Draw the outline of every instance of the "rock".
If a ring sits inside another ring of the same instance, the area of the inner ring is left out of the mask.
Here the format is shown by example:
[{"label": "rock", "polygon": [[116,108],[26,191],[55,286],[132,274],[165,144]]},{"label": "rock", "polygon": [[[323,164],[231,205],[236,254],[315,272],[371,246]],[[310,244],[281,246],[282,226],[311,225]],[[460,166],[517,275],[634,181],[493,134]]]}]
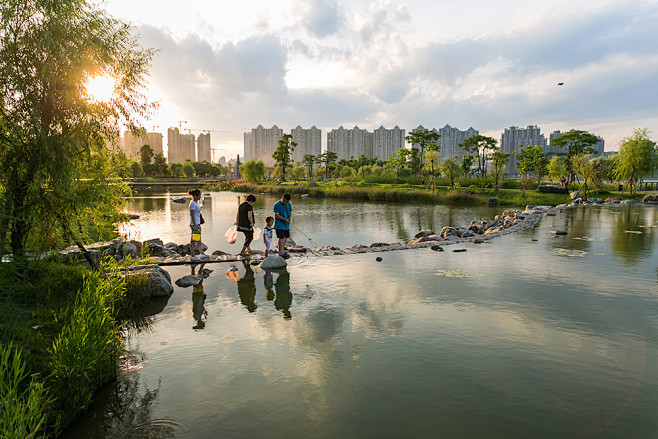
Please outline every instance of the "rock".
[{"label": "rock", "polygon": [[[301,253],[308,252],[311,250],[308,248],[300,246],[290,247],[288,245],[287,250],[288,252],[293,253]],[[256,251],[253,252],[256,253]]]},{"label": "rock", "polygon": [[408,244],[411,245],[423,242],[434,241],[438,241],[438,239],[439,239],[437,235],[432,235],[428,236],[425,236],[419,237],[410,241]]},{"label": "rock", "polygon": [[643,203],[650,204],[658,204],[658,194],[648,194],[644,196],[641,202]]},{"label": "rock", "polygon": [[558,231],[560,230],[556,231],[554,230],[550,232],[556,235],[566,235],[569,233],[565,231]]},{"label": "rock", "polygon": [[619,202],[621,203],[620,204],[624,205],[631,204],[635,204],[639,202],[636,200],[623,200]]},{"label": "rock", "polygon": [[133,219],[139,219],[140,217],[140,215],[134,214],[129,214],[129,218],[132,220]]},{"label": "rock", "polygon": [[444,238],[444,241],[452,241],[459,240],[460,238],[460,236],[456,235],[451,235]]},{"label": "rock", "polygon": [[431,230],[422,230],[415,234],[414,239],[419,238],[430,236],[436,234]]},{"label": "rock", "polygon": [[621,202],[621,198],[617,197],[609,197],[605,199],[604,203],[608,203],[617,204]]},{"label": "rock", "polygon": [[461,248],[452,250],[454,252],[465,252],[468,250],[464,248]]},{"label": "rock", "polygon": [[163,242],[162,240],[158,238],[154,238],[154,239],[147,240],[143,242],[144,247],[145,246],[151,244],[155,244],[160,246],[164,246]]},{"label": "rock", "polygon": [[601,204],[603,203],[603,199],[599,198],[590,198],[589,201],[592,204]]},{"label": "rock", "polygon": [[536,238],[532,238],[531,241],[535,242],[538,241]]},{"label": "rock", "polygon": [[545,216],[556,216],[556,214],[554,213],[546,213]]},{"label": "rock", "polygon": [[382,257],[376,257],[376,260],[377,262],[381,262],[383,260]]},{"label": "rock", "polygon": [[283,257],[277,256],[269,256],[263,260],[259,266],[263,269],[276,269],[286,267],[287,263]]},{"label": "rock", "polygon": [[173,202],[178,203],[184,203],[188,200],[186,199],[188,198],[179,196],[178,197],[174,197],[170,200]]},{"label": "rock", "polygon": [[389,244],[385,243],[375,242],[377,243],[370,243],[372,244],[368,245],[368,248],[380,247],[389,246]]},{"label": "rock", "polygon": [[454,227],[449,227],[447,226],[442,228],[440,235],[442,238],[446,239],[450,236],[455,236],[459,237],[461,234],[458,229]]},{"label": "rock", "polygon": [[204,197],[208,197],[212,195],[209,193],[204,193],[202,194]]},{"label": "rock", "polygon": [[439,245],[433,245],[429,248],[434,251],[442,252],[445,250]]},{"label": "rock", "polygon": [[178,287],[184,288],[198,285],[204,278],[204,276],[187,275],[180,278],[175,282]]},{"label": "rock", "polygon": [[574,191],[569,194],[571,199],[574,200],[580,198],[582,198],[582,196],[579,191]]},{"label": "rock", "polygon": [[146,265],[142,266],[131,267],[128,271],[124,271],[123,276],[141,276],[146,275],[148,280],[145,284],[145,288],[148,289],[150,297],[155,297],[170,296],[174,290],[169,273],[167,271],[156,265]]},{"label": "rock", "polygon": [[473,240],[473,243],[476,244],[480,244],[484,243],[484,241],[480,239],[477,239]]},{"label": "rock", "polygon": [[137,247],[134,243],[130,242],[125,242],[121,247],[120,255],[122,255],[125,259],[125,257],[129,257],[136,258],[137,257],[139,253]]},{"label": "rock", "polygon": [[471,231],[466,231],[461,234],[461,238],[468,238],[472,237],[477,236],[476,234]]},{"label": "rock", "polygon": [[215,250],[212,254],[212,255],[217,256],[221,256],[228,255],[228,253],[226,253],[220,250]]},{"label": "rock", "polygon": [[539,192],[554,193],[567,193],[567,188],[556,185],[539,185],[537,188],[538,193]]},{"label": "rock", "polygon": [[480,235],[484,233],[485,231],[485,227],[483,224],[479,223],[474,223],[476,224],[472,224],[468,229],[470,231],[476,234]]}]

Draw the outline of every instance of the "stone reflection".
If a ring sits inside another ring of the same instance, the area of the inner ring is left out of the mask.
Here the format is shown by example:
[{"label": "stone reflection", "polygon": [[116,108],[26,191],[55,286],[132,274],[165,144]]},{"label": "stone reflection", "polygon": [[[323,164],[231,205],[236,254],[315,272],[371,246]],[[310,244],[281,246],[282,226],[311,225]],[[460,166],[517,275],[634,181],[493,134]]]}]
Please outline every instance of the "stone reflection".
[{"label": "stone reflection", "polygon": [[107,386],[95,396],[95,404],[104,409],[91,411],[88,415],[84,415],[67,430],[61,437],[66,438],[93,437],[148,439],[162,439],[175,438],[174,422],[170,420],[158,420],[154,418],[153,413],[161,386],[159,381],[157,389],[149,390],[145,385],[143,392],[140,388],[139,375],[135,373],[119,374],[117,381]]}]

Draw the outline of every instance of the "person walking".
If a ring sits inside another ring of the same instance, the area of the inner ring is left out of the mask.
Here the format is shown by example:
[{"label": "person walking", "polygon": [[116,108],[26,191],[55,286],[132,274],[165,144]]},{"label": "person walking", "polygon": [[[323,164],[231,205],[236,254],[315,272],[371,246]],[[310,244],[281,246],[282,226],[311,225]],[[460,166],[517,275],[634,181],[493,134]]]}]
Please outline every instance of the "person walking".
[{"label": "person walking", "polygon": [[273,208],[275,219],[274,227],[278,241],[278,255],[286,259],[290,257],[288,253],[285,251],[285,247],[287,240],[290,236],[289,228],[292,214],[291,195],[286,193],[282,196],[280,200],[275,203]]},{"label": "person walking", "polygon": [[240,204],[236,219],[236,223],[239,231],[243,232],[245,236],[245,241],[242,249],[240,253],[243,256],[250,255],[254,252],[250,249],[250,245],[253,239],[254,233],[254,229],[253,229],[255,222],[253,212],[253,204],[256,200],[256,198],[253,194],[249,194],[246,198],[246,201]]},{"label": "person walking", "polygon": [[[193,189],[187,193],[192,196],[192,200],[189,205],[191,234],[190,249],[190,262],[198,262],[202,259],[206,259],[209,257],[203,253],[201,245],[201,207],[199,203],[202,197],[200,189]],[[199,256],[195,256],[195,250]]]}]

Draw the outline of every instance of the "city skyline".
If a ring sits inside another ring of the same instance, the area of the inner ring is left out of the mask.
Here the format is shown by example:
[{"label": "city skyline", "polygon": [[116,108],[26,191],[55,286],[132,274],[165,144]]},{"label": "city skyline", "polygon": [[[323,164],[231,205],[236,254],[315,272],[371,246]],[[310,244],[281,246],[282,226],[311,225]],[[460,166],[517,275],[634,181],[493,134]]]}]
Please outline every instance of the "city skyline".
[{"label": "city skyline", "polygon": [[504,127],[540,124],[547,133],[559,129],[583,129],[603,136],[610,151],[635,128],[647,128],[658,136],[658,86],[654,72],[658,70],[658,37],[652,27],[658,16],[658,2],[613,0],[545,3],[536,0],[499,2],[359,1],[319,0],[267,2],[257,1],[230,4],[195,0],[183,11],[172,4],[144,0],[138,4],[124,0],[109,0],[103,4],[109,12],[134,23],[142,45],[160,50],[153,60],[148,95],[161,101],[160,111],[143,125],[178,126],[178,120],[188,120],[187,126],[223,131],[212,136],[213,148],[226,148],[220,153],[234,156],[242,150],[243,133],[253,126],[316,126],[325,132],[337,126],[431,126],[437,121],[460,127],[476,126],[481,134],[497,138]]}]

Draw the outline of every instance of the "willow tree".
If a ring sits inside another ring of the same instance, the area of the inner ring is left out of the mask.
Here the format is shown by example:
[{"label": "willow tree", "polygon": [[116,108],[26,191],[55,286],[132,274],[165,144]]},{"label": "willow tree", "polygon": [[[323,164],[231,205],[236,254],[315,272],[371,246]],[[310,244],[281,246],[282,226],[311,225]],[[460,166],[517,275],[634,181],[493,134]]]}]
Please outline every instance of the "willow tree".
[{"label": "willow tree", "polygon": [[[15,256],[23,255],[28,241],[58,234],[69,242],[80,242],[91,223],[98,225],[116,219],[125,189],[118,181],[107,183],[115,177],[115,169],[111,165],[111,139],[117,139],[121,128],[137,126],[136,119],[146,116],[153,107],[142,93],[153,52],[139,47],[130,27],[112,17],[87,0],[0,0],[0,235],[0,252],[4,253],[7,239]],[[99,96],[97,88],[105,84],[110,92],[104,97]]]},{"label": "willow tree", "polygon": [[620,180],[627,180],[627,184],[632,194],[637,191],[637,181],[647,175],[654,173],[658,168],[658,151],[655,142],[650,139],[650,132],[646,129],[635,129],[631,136],[623,139],[620,144],[615,175]]}]

